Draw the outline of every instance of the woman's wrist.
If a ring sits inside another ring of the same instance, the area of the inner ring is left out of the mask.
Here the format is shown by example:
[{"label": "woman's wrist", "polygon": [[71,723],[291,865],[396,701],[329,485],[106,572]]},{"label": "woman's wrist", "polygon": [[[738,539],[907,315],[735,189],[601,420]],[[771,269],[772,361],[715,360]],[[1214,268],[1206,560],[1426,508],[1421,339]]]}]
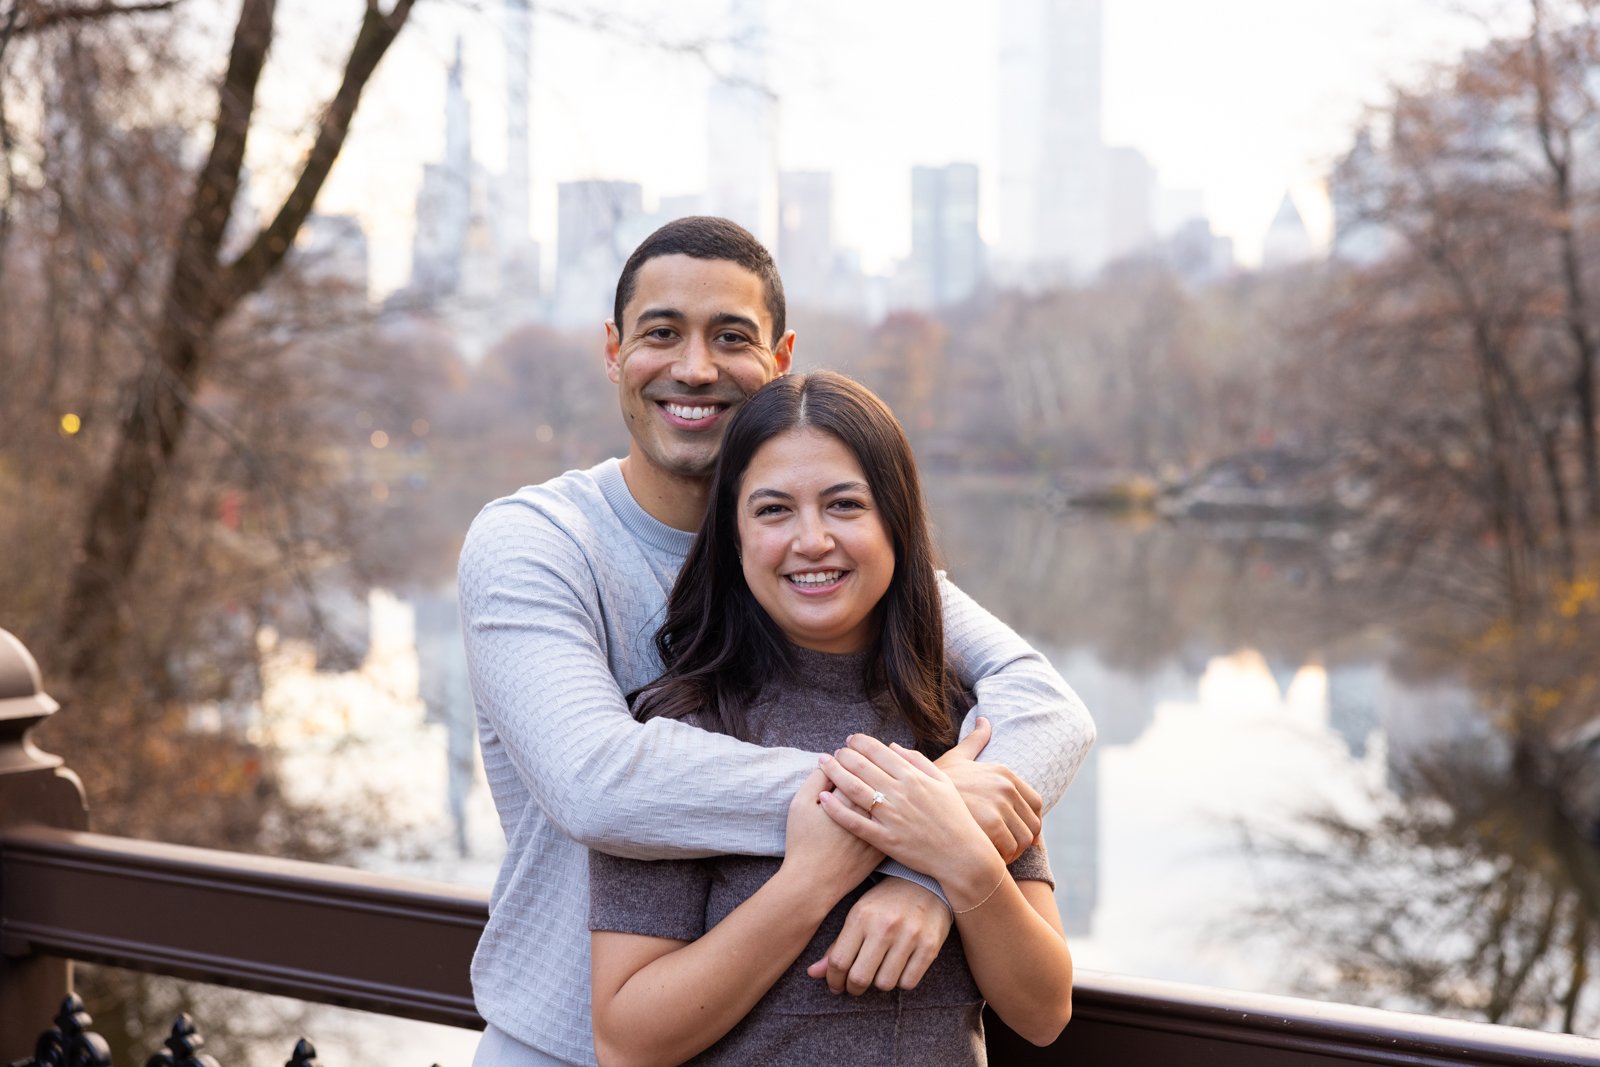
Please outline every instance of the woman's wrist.
[{"label": "woman's wrist", "polygon": [[814,866],[809,868],[787,857],[767,884],[804,918],[808,920],[814,918],[819,925],[833,908],[857,883],[843,885],[843,879],[836,876],[831,877]]},{"label": "woman's wrist", "polygon": [[959,864],[952,864],[949,870],[941,873],[937,876],[951,910],[957,915],[977,909],[993,894],[1008,875],[1007,867],[1003,859],[990,848],[985,856],[973,857]]}]

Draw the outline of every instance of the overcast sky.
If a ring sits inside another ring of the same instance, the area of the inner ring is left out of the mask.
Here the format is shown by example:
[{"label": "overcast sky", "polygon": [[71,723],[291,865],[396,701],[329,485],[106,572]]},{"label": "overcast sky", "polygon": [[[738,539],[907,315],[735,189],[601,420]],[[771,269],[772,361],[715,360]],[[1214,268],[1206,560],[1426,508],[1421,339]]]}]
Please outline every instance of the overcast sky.
[{"label": "overcast sky", "polygon": [[[1105,0],[1103,127],[1107,143],[1141,148],[1167,187],[1202,190],[1215,229],[1234,238],[1240,258],[1250,263],[1284,192],[1291,189],[1315,233],[1327,227],[1318,187],[1329,163],[1346,145],[1364,104],[1381,99],[1387,83],[1416,79],[1428,62],[1451,56],[1484,35],[1476,22],[1458,14],[1459,0]],[[834,172],[838,242],[859,250],[868,269],[887,270],[909,247],[909,169],[915,164],[973,160],[985,169],[984,229],[991,240],[998,230],[993,196],[996,6],[976,0],[769,0],[773,40],[768,81],[780,98],[780,162],[784,168],[826,169]],[[705,60],[670,46],[718,36],[725,0],[566,1],[578,18],[535,15],[533,63],[534,237],[554,248],[555,182],[596,176],[642,182],[647,199],[703,189],[706,169],[705,93],[713,75]],[[464,37],[477,156],[495,171],[504,165],[503,44],[498,32],[499,0],[475,4],[422,3],[377,77],[322,208],[363,214],[373,240],[374,286],[381,293],[403,282],[408,268],[411,212],[421,165],[442,153],[444,78],[458,33]],[[329,57],[345,35],[318,31],[319,46]]]}]

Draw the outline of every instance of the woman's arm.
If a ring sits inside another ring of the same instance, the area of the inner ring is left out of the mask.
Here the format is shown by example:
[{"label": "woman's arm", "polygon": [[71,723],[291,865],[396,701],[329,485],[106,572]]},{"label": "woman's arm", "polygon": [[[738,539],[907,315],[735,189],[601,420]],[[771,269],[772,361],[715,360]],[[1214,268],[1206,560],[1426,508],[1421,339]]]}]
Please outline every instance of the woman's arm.
[{"label": "woman's arm", "polygon": [[679,1063],[706,1049],[734,1027],[796,960],[836,903],[878,865],[882,854],[836,825],[822,810],[817,797],[828,781],[819,771],[811,776],[791,803],[787,829],[788,853],[776,874],[713,928],[692,942],[597,930],[591,935],[593,1019],[597,1057],[603,1067]]},{"label": "woman's arm", "polygon": [[[857,734],[822,766],[837,792],[822,794],[823,807],[835,822],[893,858],[938,878],[954,911],[971,971],[986,1000],[1006,1024],[1029,1041],[1041,1045],[1054,1041],[1071,1016],[1072,962],[1052,893],[1044,882],[1015,882],[947,776],[922,754]],[[853,803],[848,807],[837,799],[841,794]]]}]

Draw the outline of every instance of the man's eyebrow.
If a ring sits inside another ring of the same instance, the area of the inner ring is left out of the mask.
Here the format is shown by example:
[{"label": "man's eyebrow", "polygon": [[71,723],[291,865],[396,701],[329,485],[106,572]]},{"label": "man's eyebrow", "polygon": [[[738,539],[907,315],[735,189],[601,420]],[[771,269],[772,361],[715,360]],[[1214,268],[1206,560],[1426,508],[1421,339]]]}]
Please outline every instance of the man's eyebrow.
[{"label": "man's eyebrow", "polygon": [[759,336],[761,329],[758,323],[746,316],[729,312],[725,312],[714,315],[710,323],[714,326],[737,326]]},{"label": "man's eyebrow", "polygon": [[636,319],[636,325],[641,324],[647,320],[662,319],[677,322],[685,320],[686,316],[681,310],[669,307],[645,308]]}]

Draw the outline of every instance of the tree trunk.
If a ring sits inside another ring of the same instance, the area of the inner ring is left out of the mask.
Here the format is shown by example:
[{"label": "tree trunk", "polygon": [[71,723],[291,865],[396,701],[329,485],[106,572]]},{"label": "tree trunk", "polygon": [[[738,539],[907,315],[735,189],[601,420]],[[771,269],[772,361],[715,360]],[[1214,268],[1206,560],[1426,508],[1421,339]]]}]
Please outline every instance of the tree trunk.
[{"label": "tree trunk", "polygon": [[1558,75],[1551,70],[1543,39],[1543,6],[1540,0],[1530,0],[1532,20],[1529,43],[1534,65],[1535,115],[1539,143],[1549,172],[1564,295],[1566,330],[1573,346],[1577,365],[1572,386],[1580,422],[1580,439],[1586,514],[1591,520],[1600,518],[1600,431],[1597,427],[1595,366],[1600,357],[1600,347],[1589,322],[1586,287],[1576,231],[1573,185],[1573,145],[1570,127],[1558,125],[1551,80]]},{"label": "tree trunk", "polygon": [[219,255],[227,223],[234,209],[259,80],[273,36],[276,0],[244,0],[219,98],[218,116],[210,155],[198,177],[190,211],[181,231],[156,345],[143,376],[132,387],[108,469],[91,506],[80,551],[57,624],[58,661],[74,683],[92,677],[97,659],[114,664],[114,653],[131,620],[130,583],[153,513],[189,419],[189,405],[203,374],[211,338],[222,319],[245,296],[259,288],[281,262],[306,218],[341,148],[362,93],[375,68],[406,21],[414,0],[399,0],[387,15],[370,0],[336,95],[326,109],[317,136],[294,187],[270,223],[232,264],[221,264]]}]

